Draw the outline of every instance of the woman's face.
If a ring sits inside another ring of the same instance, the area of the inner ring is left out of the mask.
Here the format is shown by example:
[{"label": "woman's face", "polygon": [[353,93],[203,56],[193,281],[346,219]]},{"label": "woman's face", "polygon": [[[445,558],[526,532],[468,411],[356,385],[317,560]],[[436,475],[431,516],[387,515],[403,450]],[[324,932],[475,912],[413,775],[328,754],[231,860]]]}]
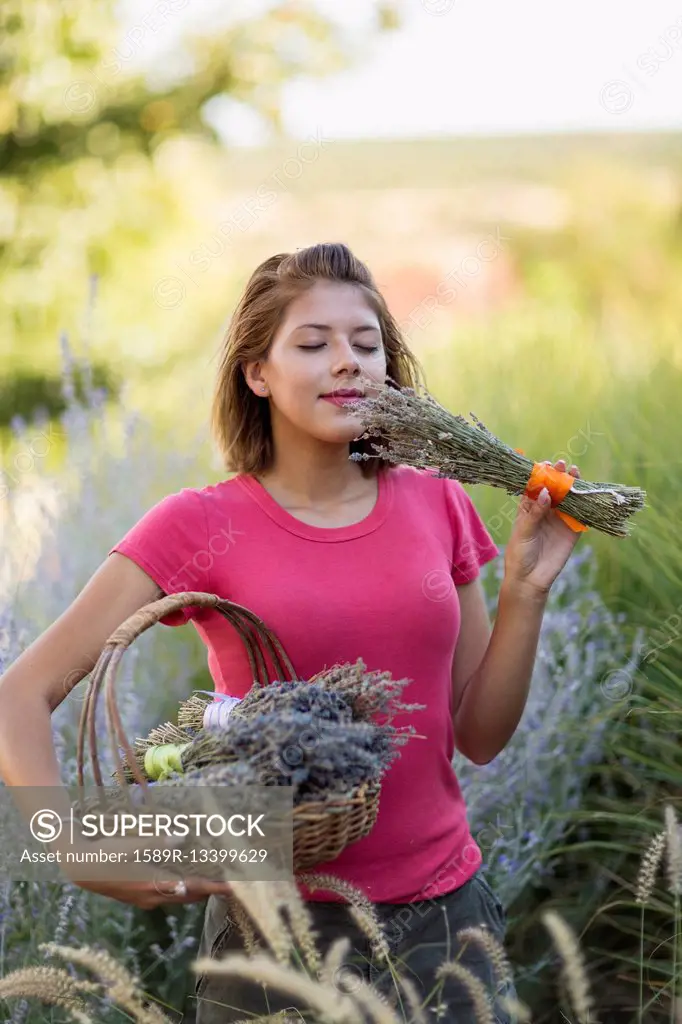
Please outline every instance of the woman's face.
[{"label": "woman's face", "polygon": [[[349,443],[363,432],[362,422],[349,405],[337,405],[323,398],[328,393],[336,394],[343,389],[358,388],[365,396],[376,392],[372,382],[382,384],[386,379],[387,364],[378,317],[365,300],[360,289],[351,284],[318,281],[304,294],[290,304],[276,334],[266,360],[250,366],[247,377],[256,395],[269,395],[273,417],[282,416],[296,427],[323,441]],[[261,391],[261,382],[267,386],[267,392]]]}]

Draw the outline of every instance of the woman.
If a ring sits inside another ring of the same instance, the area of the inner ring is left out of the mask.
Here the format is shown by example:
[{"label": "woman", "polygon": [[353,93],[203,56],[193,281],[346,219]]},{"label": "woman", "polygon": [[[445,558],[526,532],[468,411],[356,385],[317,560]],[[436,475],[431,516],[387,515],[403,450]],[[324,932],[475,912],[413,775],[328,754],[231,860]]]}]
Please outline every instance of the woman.
[{"label": "woman", "polygon": [[[346,848],[335,860],[315,868],[359,888],[373,904],[395,960],[440,1021],[475,1021],[471,997],[456,977],[447,978],[433,1003],[437,966],[455,957],[494,991],[491,963],[471,944],[459,950],[455,932],[468,925],[485,925],[503,942],[505,911],[480,871],[481,853],[469,830],[465,806],[451,763],[455,747],[476,764],[490,762],[510,740],[524,711],[547,594],[579,538],[552,511],[549,501],[522,498],[508,545],[494,631],[487,615],[479,568],[500,553],[460,483],[403,465],[348,459],[351,452],[375,453],[351,404],[332,400],[350,389],[367,395],[388,376],[400,386],[415,386],[421,373],[366,266],[342,244],[323,244],[268,259],[252,274],[229,326],[216,384],[211,422],[230,480],[169,495],[148,511],[115,547],[68,610],[12,665],[0,682],[0,773],[10,785],[58,785],[59,774],[48,717],[74,684],[91,670],[107,637],[133,611],[164,593],[210,591],[252,609],[280,638],[299,676],[307,679],[326,666],[362,658],[368,668],[411,679],[402,699],[427,706],[400,718],[428,740],[410,739],[384,778],[378,819],[370,835]],[[173,897],[161,896],[151,884],[122,885],[87,883],[91,889],[150,908],[160,902],[188,902],[209,896],[199,954],[212,956],[243,949],[242,933],[229,916],[228,887],[187,878]],[[237,632],[213,610],[186,608],[161,620],[168,626],[192,622],[205,643],[216,691],[241,697],[253,684],[247,654]],[[338,893],[298,884],[312,914],[322,954],[341,934],[350,936],[355,968],[389,996],[394,987]],[[286,1008],[292,999],[254,984],[206,974],[197,980],[197,1024],[216,1024]],[[23,725],[29,715],[35,723],[28,743]],[[510,1019],[498,1006],[498,1021]]]}]

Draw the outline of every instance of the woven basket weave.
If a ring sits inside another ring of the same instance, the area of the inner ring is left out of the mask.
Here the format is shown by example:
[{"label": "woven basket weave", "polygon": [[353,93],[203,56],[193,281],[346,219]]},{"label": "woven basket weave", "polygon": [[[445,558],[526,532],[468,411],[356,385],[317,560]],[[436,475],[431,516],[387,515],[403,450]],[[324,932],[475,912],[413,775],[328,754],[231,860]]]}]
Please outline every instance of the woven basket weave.
[{"label": "woven basket weave", "polygon": [[[243,606],[204,592],[184,592],[166,596],[142,607],[120,625],[109,637],[90,676],[80,718],[77,748],[78,786],[84,787],[84,771],[86,735],[95,784],[104,787],[97,747],[96,718],[98,700],[103,689],[109,735],[115,757],[119,783],[125,778],[119,748],[123,749],[137,783],[145,790],[149,784],[136,761],[134,752],[125,734],[115,700],[115,683],[119,664],[126,649],[144,632],[170,613],[187,606],[216,609],[233,625],[243,640],[248,654],[252,678],[263,686],[269,685],[266,662],[260,641],[276,666],[275,678],[282,682],[299,679],[280,641],[258,616]],[[300,872],[337,857],[346,846],[368,835],[376,821],[381,783],[365,783],[342,796],[335,794],[315,802],[307,802],[293,808],[293,870]]]}]

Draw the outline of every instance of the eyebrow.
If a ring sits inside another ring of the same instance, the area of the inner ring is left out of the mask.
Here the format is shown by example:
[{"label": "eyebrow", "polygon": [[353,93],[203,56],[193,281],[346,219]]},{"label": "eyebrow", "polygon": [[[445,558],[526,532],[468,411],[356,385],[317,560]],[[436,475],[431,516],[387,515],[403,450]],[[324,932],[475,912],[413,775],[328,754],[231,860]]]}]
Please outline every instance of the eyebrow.
[{"label": "eyebrow", "polygon": [[[307,323],[297,326],[292,333],[307,328],[317,329],[324,331],[328,331],[332,330],[331,325],[316,323]],[[380,330],[379,327],[372,325],[364,325],[353,328],[352,334],[353,333],[372,331],[376,332]]]}]

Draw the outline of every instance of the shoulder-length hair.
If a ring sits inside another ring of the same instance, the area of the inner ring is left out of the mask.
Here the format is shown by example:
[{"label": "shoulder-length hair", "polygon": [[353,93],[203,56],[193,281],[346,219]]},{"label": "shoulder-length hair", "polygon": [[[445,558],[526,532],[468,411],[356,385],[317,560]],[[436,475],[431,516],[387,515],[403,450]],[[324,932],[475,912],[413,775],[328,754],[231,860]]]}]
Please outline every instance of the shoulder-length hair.
[{"label": "shoulder-length hair", "polygon": [[[292,253],[277,254],[263,261],[252,274],[239,301],[224,338],[211,408],[211,430],[227,473],[262,474],[272,466],[274,454],[269,402],[256,396],[248,385],[244,373],[245,363],[266,359],[277,330],[289,304],[321,280],[357,285],[379,320],[387,365],[386,373],[398,387],[415,387],[424,380],[422,366],[403,339],[399,326],[391,314],[368,268],[344,244],[324,243],[304,248]],[[368,477],[391,467],[391,462],[377,457],[371,443],[383,443],[381,436],[349,442],[349,453],[366,453],[374,457],[359,462],[363,475]]]}]

